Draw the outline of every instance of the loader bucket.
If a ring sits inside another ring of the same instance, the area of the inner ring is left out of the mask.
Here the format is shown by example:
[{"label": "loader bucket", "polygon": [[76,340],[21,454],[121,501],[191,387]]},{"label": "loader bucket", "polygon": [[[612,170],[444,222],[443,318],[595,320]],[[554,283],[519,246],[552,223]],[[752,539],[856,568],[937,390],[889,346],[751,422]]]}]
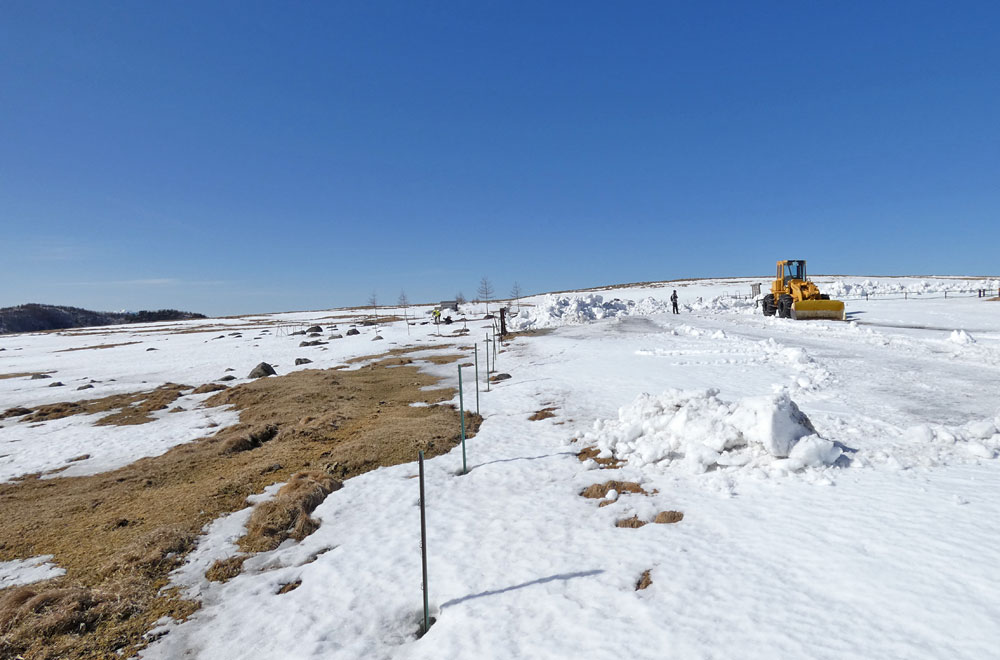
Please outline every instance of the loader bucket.
[{"label": "loader bucket", "polygon": [[845,320],[845,307],[843,301],[833,300],[805,300],[792,303],[791,318],[798,320],[822,319],[839,320]]}]

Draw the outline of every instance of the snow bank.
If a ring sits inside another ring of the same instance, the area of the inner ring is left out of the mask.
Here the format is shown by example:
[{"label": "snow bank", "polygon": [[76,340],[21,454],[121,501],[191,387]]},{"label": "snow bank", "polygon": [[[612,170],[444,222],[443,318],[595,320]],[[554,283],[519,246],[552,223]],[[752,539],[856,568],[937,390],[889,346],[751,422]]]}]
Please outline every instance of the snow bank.
[{"label": "snow bank", "polygon": [[556,327],[566,325],[579,325],[602,319],[634,315],[650,315],[669,311],[668,304],[649,297],[639,301],[615,299],[606,302],[601,295],[589,294],[580,296],[558,295],[547,295],[534,308],[524,309],[515,317],[511,318],[509,325],[515,330]]},{"label": "snow bank", "polygon": [[639,468],[652,465],[668,466],[677,462],[697,474],[715,467],[756,467],[766,465],[792,470],[832,465],[842,452],[833,443],[819,437],[806,415],[801,412],[785,390],[770,396],[750,397],[731,403],[718,399],[718,390],[685,390],[671,389],[658,396],[642,394],[631,405],[621,408],[616,420],[597,420],[592,431],[584,436],[584,440],[597,446],[603,457],[615,457]]},{"label": "snow bank", "polygon": [[1000,287],[1000,280],[992,279],[975,280],[925,279],[876,280],[866,279],[861,281],[836,280],[822,284],[821,290],[834,298],[887,295],[908,293],[913,294],[942,294],[946,292],[966,292],[980,289],[995,290]]},{"label": "snow bank", "polygon": [[62,576],[67,571],[51,563],[53,555],[44,555],[28,559],[20,560],[15,560],[0,562],[0,589],[25,585]]},{"label": "snow bank", "polygon": [[965,345],[976,343],[975,339],[964,330],[954,330],[950,335],[949,340],[953,343]]}]

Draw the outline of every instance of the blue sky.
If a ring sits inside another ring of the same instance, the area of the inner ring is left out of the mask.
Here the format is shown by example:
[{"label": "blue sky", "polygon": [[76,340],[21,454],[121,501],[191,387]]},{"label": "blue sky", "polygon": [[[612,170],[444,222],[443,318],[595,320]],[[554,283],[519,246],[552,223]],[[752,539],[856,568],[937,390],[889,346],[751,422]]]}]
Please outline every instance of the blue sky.
[{"label": "blue sky", "polygon": [[0,3],[0,306],[35,301],[103,309],[176,307],[217,315],[363,304],[372,292],[389,304],[405,289],[411,300],[430,301],[474,292],[483,274],[505,295],[515,280],[531,292],[635,281],[770,273],[778,258],[807,258],[812,272],[866,274],[996,274],[1000,222],[1000,10],[996,3],[694,2],[51,2],[34,0]]}]

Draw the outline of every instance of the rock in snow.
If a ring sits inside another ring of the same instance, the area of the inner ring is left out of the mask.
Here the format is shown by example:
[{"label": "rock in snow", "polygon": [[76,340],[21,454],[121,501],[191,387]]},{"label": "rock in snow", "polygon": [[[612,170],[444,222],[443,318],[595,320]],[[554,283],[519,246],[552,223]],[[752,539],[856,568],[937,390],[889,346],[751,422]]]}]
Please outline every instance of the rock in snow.
[{"label": "rock in snow", "polygon": [[277,374],[271,365],[265,362],[261,362],[249,373],[248,378],[259,378]]}]

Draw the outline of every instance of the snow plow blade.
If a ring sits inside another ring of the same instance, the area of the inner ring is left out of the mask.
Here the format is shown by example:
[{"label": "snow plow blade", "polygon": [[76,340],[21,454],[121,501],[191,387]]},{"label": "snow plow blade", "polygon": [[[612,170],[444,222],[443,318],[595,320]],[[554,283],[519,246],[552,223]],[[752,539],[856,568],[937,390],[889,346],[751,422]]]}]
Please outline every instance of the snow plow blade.
[{"label": "snow plow blade", "polygon": [[845,320],[845,307],[843,301],[833,300],[805,300],[792,303],[791,317],[796,320],[826,319],[835,320]]}]

